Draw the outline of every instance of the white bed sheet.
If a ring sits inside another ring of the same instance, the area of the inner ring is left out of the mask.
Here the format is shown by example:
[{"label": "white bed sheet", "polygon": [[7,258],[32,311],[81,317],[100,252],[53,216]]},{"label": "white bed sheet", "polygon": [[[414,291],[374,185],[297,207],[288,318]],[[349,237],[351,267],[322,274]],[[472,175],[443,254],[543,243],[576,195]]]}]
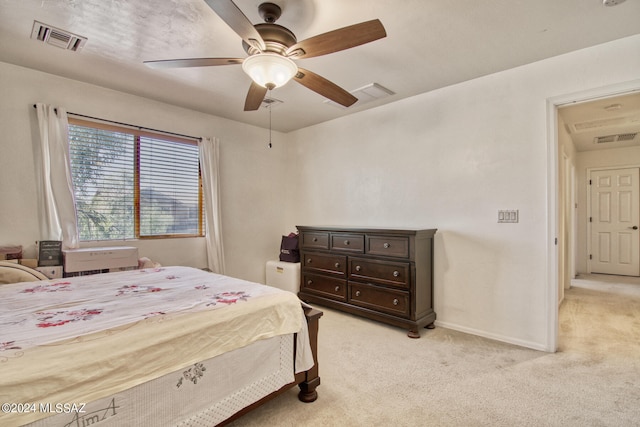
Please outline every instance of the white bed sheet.
[{"label": "white bed sheet", "polygon": [[[295,294],[259,284],[184,267],[159,268],[0,286],[0,401],[19,404],[69,404],[98,400],[202,361],[267,338],[297,332],[302,350],[297,355],[305,360],[296,359],[296,372],[308,369],[313,365],[302,308]],[[0,426],[19,425],[44,417],[40,411],[26,411],[0,412]]]}]

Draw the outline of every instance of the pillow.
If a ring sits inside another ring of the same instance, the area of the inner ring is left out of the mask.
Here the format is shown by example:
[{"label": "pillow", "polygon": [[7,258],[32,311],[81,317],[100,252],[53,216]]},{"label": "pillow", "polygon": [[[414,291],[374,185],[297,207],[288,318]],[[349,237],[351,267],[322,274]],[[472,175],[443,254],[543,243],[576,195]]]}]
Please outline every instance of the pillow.
[{"label": "pillow", "polygon": [[44,274],[34,269],[21,265],[21,264],[4,261],[0,261],[0,285],[3,284],[44,280],[48,279]]}]

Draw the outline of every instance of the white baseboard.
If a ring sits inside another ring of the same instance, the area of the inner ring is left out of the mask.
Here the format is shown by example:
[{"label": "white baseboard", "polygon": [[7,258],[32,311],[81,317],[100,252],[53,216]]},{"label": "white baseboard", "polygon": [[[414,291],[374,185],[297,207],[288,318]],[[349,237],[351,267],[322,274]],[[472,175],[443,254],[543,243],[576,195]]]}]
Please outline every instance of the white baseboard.
[{"label": "white baseboard", "polygon": [[550,352],[545,344],[522,340],[512,337],[492,333],[447,322],[436,320],[434,323],[436,326],[454,330],[498,341],[516,345],[540,351]]}]

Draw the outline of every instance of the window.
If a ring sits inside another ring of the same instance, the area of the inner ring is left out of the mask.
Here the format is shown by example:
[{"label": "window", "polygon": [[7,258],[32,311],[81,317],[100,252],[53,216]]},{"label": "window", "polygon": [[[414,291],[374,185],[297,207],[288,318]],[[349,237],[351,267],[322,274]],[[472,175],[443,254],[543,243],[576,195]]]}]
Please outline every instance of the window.
[{"label": "window", "polygon": [[80,240],[106,240],[140,238],[203,236],[203,211],[202,190],[199,166],[199,153],[197,143],[191,140],[98,123],[83,121],[69,118],[70,154]]}]

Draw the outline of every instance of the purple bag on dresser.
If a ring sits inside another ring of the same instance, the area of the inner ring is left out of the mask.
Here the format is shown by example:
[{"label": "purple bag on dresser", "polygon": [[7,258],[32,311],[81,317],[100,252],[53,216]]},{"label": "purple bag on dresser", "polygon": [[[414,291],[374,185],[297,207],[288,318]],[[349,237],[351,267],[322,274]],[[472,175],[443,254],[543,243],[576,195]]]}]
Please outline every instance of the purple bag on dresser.
[{"label": "purple bag on dresser", "polygon": [[287,236],[282,236],[279,260],[285,262],[290,262],[295,263],[300,262],[300,255],[298,243],[298,235],[294,233],[291,233]]}]

